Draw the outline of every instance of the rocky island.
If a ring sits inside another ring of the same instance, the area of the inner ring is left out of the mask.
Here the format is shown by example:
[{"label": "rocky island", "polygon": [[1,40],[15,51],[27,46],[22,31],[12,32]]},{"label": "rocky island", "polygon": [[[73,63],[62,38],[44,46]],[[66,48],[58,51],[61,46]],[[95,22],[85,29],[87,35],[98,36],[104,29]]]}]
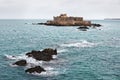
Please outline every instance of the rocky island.
[{"label": "rocky island", "polygon": [[37,23],[41,25],[46,25],[59,26],[85,26],[83,27],[90,26],[102,26],[99,24],[92,24],[91,21],[87,21],[82,18],[84,17],[79,17],[67,16],[67,14],[60,14],[59,16],[53,17],[53,20],[49,20],[45,23]]}]

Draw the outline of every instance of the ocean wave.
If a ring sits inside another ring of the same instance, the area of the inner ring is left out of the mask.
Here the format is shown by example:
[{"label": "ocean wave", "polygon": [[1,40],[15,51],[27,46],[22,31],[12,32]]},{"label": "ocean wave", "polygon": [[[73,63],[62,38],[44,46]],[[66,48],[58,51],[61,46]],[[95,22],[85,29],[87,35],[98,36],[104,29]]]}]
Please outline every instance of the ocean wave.
[{"label": "ocean wave", "polygon": [[92,47],[97,45],[97,43],[87,42],[89,41],[84,40],[83,41],[77,42],[67,43],[59,45],[62,47],[79,47],[77,48],[82,47]]}]

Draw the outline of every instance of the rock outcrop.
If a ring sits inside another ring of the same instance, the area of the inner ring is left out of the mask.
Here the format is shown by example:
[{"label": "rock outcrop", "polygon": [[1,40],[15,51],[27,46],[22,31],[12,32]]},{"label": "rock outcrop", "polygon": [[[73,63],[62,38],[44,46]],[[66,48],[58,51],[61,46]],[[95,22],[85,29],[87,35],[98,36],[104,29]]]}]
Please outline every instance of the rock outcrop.
[{"label": "rock outcrop", "polygon": [[94,24],[90,24],[94,27],[99,27],[103,25],[94,23],[92,23]]},{"label": "rock outcrop", "polygon": [[15,65],[22,66],[26,66],[27,65],[27,61],[25,60],[22,60],[18,61],[12,64]]},{"label": "rock outcrop", "polygon": [[83,26],[81,26],[77,29],[88,29],[90,28]]},{"label": "rock outcrop", "polygon": [[30,73],[36,73],[34,72],[38,73],[45,72],[47,70],[43,70],[45,69],[39,66],[35,66],[37,67],[30,68],[24,71]]},{"label": "rock outcrop", "polygon": [[57,49],[54,49],[56,50],[49,48],[47,48],[45,49],[41,52],[46,53],[49,55],[57,55]]},{"label": "rock outcrop", "polygon": [[[53,55],[57,55],[57,49],[47,48],[41,51],[36,51],[34,50],[25,54],[29,57],[31,57],[37,60],[48,61],[53,60]],[[13,63],[13,65],[24,66],[29,66],[33,68],[29,68],[25,70],[25,72],[32,73],[39,73],[47,71],[46,70],[40,66],[37,66],[40,64],[34,64],[34,66],[32,62],[32,64],[23,59],[24,60],[15,61],[17,62]]]},{"label": "rock outcrop", "polygon": [[87,31],[87,29],[90,29],[86,26],[81,26],[76,29],[78,29],[82,31]]},{"label": "rock outcrop", "polygon": [[28,53],[25,54],[29,57],[32,57],[37,60],[49,61],[53,59],[52,57],[53,55],[57,55],[57,50],[55,48],[55,50],[50,48],[46,48],[48,49],[44,49],[43,51],[34,51],[34,50]]}]

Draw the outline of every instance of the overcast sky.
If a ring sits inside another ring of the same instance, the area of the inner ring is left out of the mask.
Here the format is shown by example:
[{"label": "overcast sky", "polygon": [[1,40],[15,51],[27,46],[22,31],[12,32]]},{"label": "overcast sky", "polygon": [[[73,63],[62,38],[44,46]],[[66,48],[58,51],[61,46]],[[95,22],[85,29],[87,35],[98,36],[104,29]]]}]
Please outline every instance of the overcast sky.
[{"label": "overcast sky", "polygon": [[17,19],[15,18],[20,19],[18,18],[23,19],[21,18],[26,19],[32,18],[36,19],[45,18],[45,19],[49,18],[50,19],[54,16],[56,16],[60,14],[61,13],[66,13],[71,16],[82,16],[86,19],[97,19],[110,18],[114,17],[115,18],[119,17],[120,19],[120,0],[0,0],[0,19]]}]

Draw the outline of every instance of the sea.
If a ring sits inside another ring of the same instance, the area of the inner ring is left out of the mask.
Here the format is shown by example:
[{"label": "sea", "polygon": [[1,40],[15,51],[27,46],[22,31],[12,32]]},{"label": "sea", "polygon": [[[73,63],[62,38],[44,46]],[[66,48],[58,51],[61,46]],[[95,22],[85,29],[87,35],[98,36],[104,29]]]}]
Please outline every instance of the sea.
[{"label": "sea", "polygon": [[[65,26],[55,27],[57,26],[34,25],[31,23],[37,23],[44,22],[47,20],[35,19],[1,19],[0,22],[0,80],[120,80],[120,20],[90,20],[94,23],[98,23],[102,25],[101,27],[95,28],[91,28],[86,31],[82,31],[76,28],[80,27],[78,26],[74,27],[74,26],[69,27],[69,26],[63,27]],[[34,60],[36,59],[26,57],[25,55],[27,52],[31,52],[33,50],[42,50],[46,48],[51,48],[55,49],[56,48],[58,53],[54,60],[47,62]],[[25,72],[26,69],[30,67],[29,65],[25,67],[15,66],[11,65],[20,59],[24,59],[28,62],[35,65],[38,65],[44,68],[46,71],[39,74],[38,73],[34,73],[30,74]]]}]

